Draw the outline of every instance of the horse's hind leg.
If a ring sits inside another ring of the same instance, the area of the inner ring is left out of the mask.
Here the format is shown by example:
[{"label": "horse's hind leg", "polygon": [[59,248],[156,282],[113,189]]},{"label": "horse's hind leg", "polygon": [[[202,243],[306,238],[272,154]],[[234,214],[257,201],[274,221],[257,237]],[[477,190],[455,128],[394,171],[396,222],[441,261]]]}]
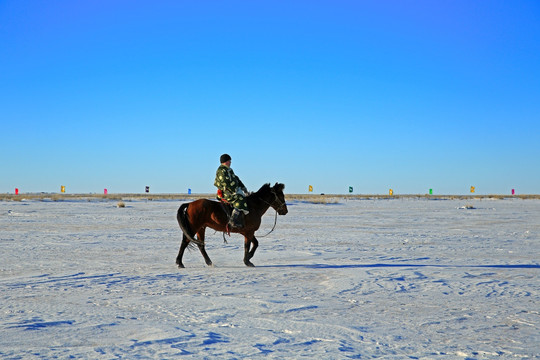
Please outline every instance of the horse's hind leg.
[{"label": "horse's hind leg", "polygon": [[207,253],[205,249],[204,241],[205,239],[205,228],[203,228],[197,233],[197,237],[200,242],[198,245],[200,251],[204,258],[206,263],[208,266],[212,266],[213,264]]},{"label": "horse's hind leg", "polygon": [[185,235],[184,233],[183,235],[182,242],[180,247],[179,252],[176,259],[176,264],[177,264],[179,268],[184,268],[184,266],[182,262],[183,254],[189,243],[189,241]]}]

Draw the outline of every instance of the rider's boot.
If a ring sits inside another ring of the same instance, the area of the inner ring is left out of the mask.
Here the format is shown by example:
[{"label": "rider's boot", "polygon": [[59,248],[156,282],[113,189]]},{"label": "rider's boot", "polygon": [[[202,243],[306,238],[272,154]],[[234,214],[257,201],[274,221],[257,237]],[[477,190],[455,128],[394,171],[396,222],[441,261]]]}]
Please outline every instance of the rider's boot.
[{"label": "rider's boot", "polygon": [[244,213],[241,211],[235,208],[232,213],[229,221],[229,225],[234,228],[239,228],[239,229],[244,227]]}]

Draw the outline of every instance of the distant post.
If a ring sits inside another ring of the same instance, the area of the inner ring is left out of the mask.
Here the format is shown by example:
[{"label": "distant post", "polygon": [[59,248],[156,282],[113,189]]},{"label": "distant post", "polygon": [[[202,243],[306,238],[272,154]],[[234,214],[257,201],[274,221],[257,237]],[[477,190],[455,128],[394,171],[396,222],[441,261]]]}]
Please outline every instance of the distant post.
[{"label": "distant post", "polygon": [[65,193],[65,186],[62,185],[61,188],[61,193]]},{"label": "distant post", "polygon": [[313,192],[313,186],[311,185],[310,184],[308,188],[309,192]]},{"label": "distant post", "polygon": [[191,190],[192,189],[188,188],[188,194],[191,195]]},{"label": "distant post", "polygon": [[15,195],[18,195],[19,193],[19,189],[17,188],[15,188]]},{"label": "distant post", "polygon": [[145,192],[148,193],[149,193],[150,187],[148,186],[145,187]]},{"label": "distant post", "polygon": [[429,195],[432,195],[433,193],[433,189],[430,188],[429,191]]},{"label": "distant post", "polygon": [[353,187],[351,186],[349,186],[349,193],[353,193]]},{"label": "distant post", "polygon": [[105,187],[104,191],[104,195],[107,195],[108,193],[108,191]]},{"label": "distant post", "polygon": [[393,189],[389,189],[389,195],[392,196],[393,196]]},{"label": "distant post", "polygon": [[511,195],[515,195],[515,189],[512,189],[511,193],[513,194]]},{"label": "distant post", "polygon": [[475,187],[473,186],[470,187],[470,192],[473,193],[475,192]]}]

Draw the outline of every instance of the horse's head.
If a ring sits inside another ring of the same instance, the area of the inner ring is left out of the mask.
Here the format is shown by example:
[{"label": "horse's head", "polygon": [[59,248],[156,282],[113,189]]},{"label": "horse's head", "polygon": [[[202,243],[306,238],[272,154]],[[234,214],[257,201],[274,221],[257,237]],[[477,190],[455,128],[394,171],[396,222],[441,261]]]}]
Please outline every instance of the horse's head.
[{"label": "horse's head", "polygon": [[279,215],[285,215],[289,212],[288,211],[283,191],[285,187],[285,185],[280,183],[275,182],[277,183],[271,188],[272,193],[275,195],[275,199],[270,203],[271,207],[275,209]]}]

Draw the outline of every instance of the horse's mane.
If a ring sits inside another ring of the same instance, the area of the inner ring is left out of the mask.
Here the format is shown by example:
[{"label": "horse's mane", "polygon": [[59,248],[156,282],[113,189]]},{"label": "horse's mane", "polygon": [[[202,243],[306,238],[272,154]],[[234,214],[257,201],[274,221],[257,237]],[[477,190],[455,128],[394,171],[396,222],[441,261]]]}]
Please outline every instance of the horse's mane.
[{"label": "horse's mane", "polygon": [[[270,193],[272,190],[270,183],[265,183],[267,184],[262,185],[260,189],[254,193],[253,193],[248,196],[255,196],[260,198]],[[280,183],[276,183],[274,187],[277,189],[275,190],[283,191],[285,185]]]},{"label": "horse's mane", "polygon": [[271,192],[271,188],[270,183],[265,183],[267,184],[262,185],[260,189],[254,193],[253,193],[249,196],[254,196],[261,197]]}]

